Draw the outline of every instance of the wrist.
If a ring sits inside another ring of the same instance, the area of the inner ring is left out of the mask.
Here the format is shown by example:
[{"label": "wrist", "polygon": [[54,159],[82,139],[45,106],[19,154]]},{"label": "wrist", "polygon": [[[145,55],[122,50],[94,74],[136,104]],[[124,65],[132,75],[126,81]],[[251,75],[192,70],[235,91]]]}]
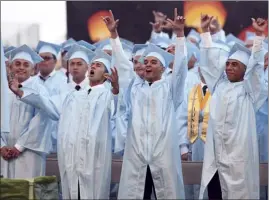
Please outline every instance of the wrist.
[{"label": "wrist", "polygon": [[209,27],[205,28],[202,28],[202,32],[205,33],[206,32],[210,32]]},{"label": "wrist", "polygon": [[112,93],[115,95],[117,95],[119,92],[119,88],[117,87],[113,87],[112,89]]},{"label": "wrist", "polygon": [[184,37],[184,30],[177,30],[179,31],[175,31],[175,33],[177,36],[178,37]]},{"label": "wrist", "polygon": [[118,36],[117,30],[109,32],[111,33],[111,38],[116,39]]},{"label": "wrist", "polygon": [[254,33],[258,36],[263,36],[263,32],[257,31]]},{"label": "wrist", "polygon": [[163,31],[159,29],[159,30],[154,29],[152,30],[156,33],[161,33]]},{"label": "wrist", "polygon": [[19,89],[16,91],[15,90],[15,94],[19,97],[21,98],[23,95],[23,91]]}]

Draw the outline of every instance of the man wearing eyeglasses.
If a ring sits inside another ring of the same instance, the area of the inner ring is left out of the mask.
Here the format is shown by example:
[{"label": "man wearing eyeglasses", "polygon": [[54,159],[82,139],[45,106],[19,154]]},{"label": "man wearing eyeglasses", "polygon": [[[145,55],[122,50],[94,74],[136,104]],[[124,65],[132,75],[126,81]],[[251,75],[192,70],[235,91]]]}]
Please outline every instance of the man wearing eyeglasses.
[{"label": "man wearing eyeglasses", "polygon": [[[57,57],[60,51],[61,47],[61,46],[54,44],[42,41],[39,41],[39,42],[36,49],[37,53],[42,57],[44,61],[40,62],[37,66],[39,70],[39,72],[35,77],[40,84],[44,85],[48,92],[50,96],[59,95],[66,91],[68,86],[67,85],[67,77],[58,71],[55,71],[55,67],[57,62]],[[52,136],[52,152],[55,153],[57,152],[57,133],[58,121],[54,121],[48,118],[44,123],[48,123],[46,125],[46,130],[44,131],[48,131],[51,132]]]}]

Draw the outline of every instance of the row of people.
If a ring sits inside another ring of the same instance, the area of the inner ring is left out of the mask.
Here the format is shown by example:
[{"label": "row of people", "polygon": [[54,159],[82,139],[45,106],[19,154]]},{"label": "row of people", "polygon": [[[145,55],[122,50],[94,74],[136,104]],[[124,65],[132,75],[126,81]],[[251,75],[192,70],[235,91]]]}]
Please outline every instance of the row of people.
[{"label": "row of people", "polygon": [[[259,161],[255,114],[260,113],[265,115],[263,105],[268,106],[267,83],[265,78],[264,65],[263,33],[267,25],[264,19],[253,20],[253,27],[256,32],[252,51],[237,43],[230,48],[227,44],[211,36],[210,27],[214,18],[207,15],[201,15],[201,26],[202,30],[200,48],[185,40],[184,31],[184,17],[178,15],[176,8],[173,20],[167,18],[167,23],[171,24],[175,35],[174,42],[166,51],[152,43],[144,45],[135,45],[132,62],[126,52],[117,32],[119,21],[114,19],[113,13],[102,18],[111,34],[110,43],[94,51],[91,44],[79,44],[71,40],[64,44],[62,55],[66,71],[62,73],[54,70],[56,59],[61,47],[50,43],[40,42],[36,50],[38,54],[25,45],[8,52],[10,65],[8,77],[10,93],[10,133],[1,134],[1,155],[6,160],[0,163],[6,178],[29,178],[45,174],[45,155],[57,147],[57,152],[62,185],[63,197],[69,199],[74,198],[107,199],[109,195],[111,168],[111,151],[124,154],[118,198],[130,198],[149,199],[153,190],[157,199],[185,198],[185,194],[180,159],[187,160],[189,151],[192,150],[192,161],[204,161],[202,179],[199,198],[203,198],[207,186],[209,198],[259,198]],[[31,77],[32,70],[37,63],[40,71],[36,76]],[[197,68],[197,72],[188,71],[189,66]],[[195,61],[199,59],[199,68]]]}]

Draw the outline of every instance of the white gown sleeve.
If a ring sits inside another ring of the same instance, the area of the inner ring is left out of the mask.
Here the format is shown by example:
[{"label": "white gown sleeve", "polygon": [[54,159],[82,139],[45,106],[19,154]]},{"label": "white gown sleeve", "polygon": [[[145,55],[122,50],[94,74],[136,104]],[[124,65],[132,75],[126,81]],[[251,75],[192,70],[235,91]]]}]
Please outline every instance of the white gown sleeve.
[{"label": "white gown sleeve", "polygon": [[115,145],[114,152],[116,153],[120,152],[124,150],[127,133],[129,119],[130,113],[130,94],[134,79],[133,79],[129,85],[129,87],[125,89],[125,90],[121,96],[120,100],[119,98],[118,107],[116,121],[116,130]]},{"label": "white gown sleeve", "polygon": [[212,41],[216,42],[216,41],[220,40],[218,41],[226,42],[226,38],[224,30],[220,30],[220,31],[210,36],[212,36]]},{"label": "white gown sleeve", "polygon": [[213,44],[211,36],[209,32],[207,32],[201,34],[201,38],[200,57],[200,66],[201,72],[207,84],[209,90],[211,94],[213,94],[215,87],[222,76],[223,75],[226,64],[229,54],[229,49],[222,46],[218,46],[217,44]]},{"label": "white gown sleeve", "polygon": [[65,94],[57,95],[56,95],[49,97],[47,93],[45,88],[41,85],[38,85],[35,89],[24,87],[22,89],[24,93],[20,100],[25,103],[29,104],[35,107],[36,108],[40,109],[47,113],[48,117],[49,117],[53,120],[58,120],[60,116],[61,108],[60,108],[64,98],[65,98]]},{"label": "white gown sleeve", "polygon": [[182,103],[179,107],[177,111],[176,110],[177,127],[179,135],[179,144],[181,152],[181,155],[186,153],[188,152],[188,148],[189,142],[187,134],[188,120],[188,109],[187,105],[188,99],[188,93],[186,90],[184,94],[185,97]]},{"label": "white gown sleeve", "polygon": [[187,76],[188,67],[187,66],[187,50],[185,42],[185,37],[179,37],[181,38],[176,38],[175,55],[173,67],[172,80],[171,78],[172,84],[172,96],[174,104],[175,110],[179,107],[182,102],[184,98],[184,94],[185,80]]},{"label": "white gown sleeve", "polygon": [[169,35],[168,34],[163,32],[157,33],[153,31],[151,32],[150,41],[157,39],[156,38],[164,37],[165,38],[169,38]]},{"label": "white gown sleeve", "polygon": [[119,37],[115,38],[117,39],[112,39],[111,37],[110,41],[112,49],[112,54],[115,60],[115,62],[114,64],[118,71],[119,79],[119,83],[120,87],[127,87],[127,86],[132,78],[135,76],[135,73],[133,69],[133,64],[128,58],[126,54],[125,54],[121,43]]},{"label": "white gown sleeve", "polygon": [[255,105],[255,108],[258,109],[258,105],[263,104],[258,102],[263,100],[267,97],[261,94],[263,94],[263,87],[265,86],[264,69],[264,54],[262,50],[262,42],[264,38],[260,36],[256,36],[254,40],[254,43],[252,49],[252,54],[249,60],[249,61],[244,78],[244,86],[246,91],[250,96],[252,100]]}]

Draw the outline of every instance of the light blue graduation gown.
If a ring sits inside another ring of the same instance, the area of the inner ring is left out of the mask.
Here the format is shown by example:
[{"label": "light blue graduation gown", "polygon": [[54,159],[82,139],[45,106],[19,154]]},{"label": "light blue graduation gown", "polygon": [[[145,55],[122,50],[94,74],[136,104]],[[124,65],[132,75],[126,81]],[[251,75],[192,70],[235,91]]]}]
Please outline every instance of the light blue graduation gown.
[{"label": "light blue graduation gown", "polygon": [[[19,156],[19,157],[8,161],[7,170],[8,168],[7,178],[33,178],[37,176],[45,176],[45,171],[46,159],[45,154],[49,153],[51,147],[51,143],[50,139],[52,134],[44,131],[46,124],[45,120],[49,117],[48,116],[52,117],[49,112],[45,112],[45,111],[23,102],[16,96],[10,91],[9,93],[10,125],[10,133],[1,136],[1,140],[3,141],[6,146],[14,147],[15,144],[21,147],[19,148],[24,148],[24,150]],[[41,94],[45,97],[48,97],[48,94],[45,88],[37,83],[34,78],[30,77],[25,81],[21,84],[23,85],[22,90],[33,89],[37,90]]]},{"label": "light blue graduation gown", "polygon": [[[34,77],[38,83],[42,84],[47,90],[50,96],[55,96],[65,93],[68,89],[67,79],[65,75],[63,75],[61,71],[55,71],[55,70],[49,75],[51,76],[44,81],[38,76],[41,74],[39,74]],[[56,152],[57,150],[57,137],[58,121],[53,121],[53,120],[48,118],[46,121],[47,121],[46,126],[44,130],[46,132],[51,132],[52,134],[51,140],[52,144],[52,148],[51,150],[52,152]]]},{"label": "light blue graduation gown", "polygon": [[112,119],[115,114],[117,103],[117,96],[114,96],[111,91],[102,84],[91,88],[91,92],[88,94],[89,86],[79,91],[73,90],[54,98],[54,96],[49,99],[44,97],[33,90],[21,100],[25,101],[50,112],[52,116],[56,116],[59,120],[58,137],[58,162],[62,184],[62,194],[64,199],[76,199],[78,196],[78,182],[80,187],[80,195],[82,199],[108,199],[110,190],[111,168],[112,131],[111,124]]},{"label": "light blue graduation gown", "polygon": [[260,162],[268,162],[268,67],[265,72],[265,76],[264,88],[263,92],[265,95],[263,96],[267,97],[262,101],[262,105],[257,112],[256,115],[257,131],[259,144],[259,148]]},{"label": "light blue graduation gown", "polygon": [[[208,86],[208,88],[212,96],[210,104],[210,112],[205,149],[200,193],[199,198],[202,199],[205,190],[213,175],[218,171],[222,192],[222,199],[259,199],[259,168],[258,147],[255,118],[256,103],[258,103],[263,79],[263,60],[261,51],[255,53],[250,59],[243,81],[233,83],[229,81],[224,73],[225,65],[228,58],[229,52],[215,45],[208,48],[201,47],[201,58],[200,65],[202,74]],[[206,35],[209,40],[210,35]]]},{"label": "light blue graduation gown", "polygon": [[[6,68],[4,52],[2,42],[1,40],[1,147],[5,146],[6,145],[2,138],[3,137],[4,138],[8,137],[6,136],[10,131],[10,115],[9,104],[9,100],[8,89],[9,91],[8,85]],[[6,161],[1,157],[0,159],[1,163],[1,170],[0,174],[7,178],[8,174],[8,162]]]}]

